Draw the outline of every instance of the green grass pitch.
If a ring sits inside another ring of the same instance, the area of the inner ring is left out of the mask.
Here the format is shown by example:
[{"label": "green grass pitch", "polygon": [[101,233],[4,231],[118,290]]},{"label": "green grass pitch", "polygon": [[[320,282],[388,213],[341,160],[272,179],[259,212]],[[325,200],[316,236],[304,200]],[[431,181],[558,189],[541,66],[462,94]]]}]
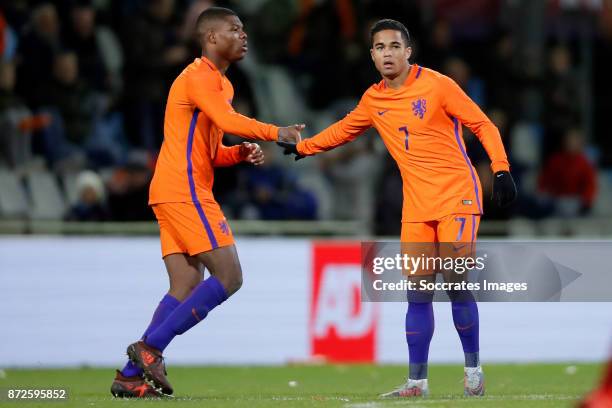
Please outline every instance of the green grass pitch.
[{"label": "green grass pitch", "polygon": [[577,400],[596,385],[603,366],[596,364],[577,364],[568,369],[568,364],[531,364],[527,365],[484,365],[487,395],[482,398],[463,398],[462,369],[461,365],[434,365],[430,367],[430,395],[428,399],[406,400],[382,400],[377,397],[379,393],[388,391],[403,381],[406,371],[404,366],[362,365],[286,366],[281,367],[249,366],[169,367],[169,376],[175,388],[175,397],[167,400],[139,400],[115,399],[110,396],[109,389],[114,373],[112,369],[87,368],[79,369],[29,370],[7,369],[5,378],[0,379],[0,389],[6,394],[6,388],[69,388],[69,398],[66,402],[0,401],[0,407],[39,407],[43,408],[64,407],[122,408],[129,407],[329,407],[364,408],[393,407],[408,405],[414,407],[574,407]]}]

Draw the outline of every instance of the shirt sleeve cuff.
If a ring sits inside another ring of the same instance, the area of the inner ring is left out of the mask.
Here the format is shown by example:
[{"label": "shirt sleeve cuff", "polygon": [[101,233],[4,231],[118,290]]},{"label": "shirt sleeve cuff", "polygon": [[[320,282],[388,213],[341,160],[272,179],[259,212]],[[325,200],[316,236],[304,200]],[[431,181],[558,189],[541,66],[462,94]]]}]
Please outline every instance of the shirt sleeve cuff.
[{"label": "shirt sleeve cuff", "polygon": [[236,163],[239,163],[243,160],[242,159],[240,156],[240,145],[235,145],[231,147],[232,151],[231,152],[233,156],[233,158]]},{"label": "shirt sleeve cuff", "polygon": [[496,173],[500,171],[509,171],[510,169],[508,162],[504,161],[497,161],[491,163],[491,168],[493,173]]},{"label": "shirt sleeve cuff", "polygon": [[272,141],[278,141],[278,139],[279,127],[272,125],[271,125],[269,133],[269,140]]},{"label": "shirt sleeve cuff", "polygon": [[305,149],[304,141],[301,141],[296,144],[296,149],[299,154],[305,156],[309,154],[304,153],[304,147]]}]

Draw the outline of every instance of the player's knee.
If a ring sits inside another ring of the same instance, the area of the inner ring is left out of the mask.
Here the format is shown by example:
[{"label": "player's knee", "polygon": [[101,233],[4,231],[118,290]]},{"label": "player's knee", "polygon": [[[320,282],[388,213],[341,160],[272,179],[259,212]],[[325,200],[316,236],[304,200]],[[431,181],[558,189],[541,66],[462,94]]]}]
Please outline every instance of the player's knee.
[{"label": "player's knee", "polygon": [[241,269],[239,265],[235,265],[231,267],[227,267],[221,271],[214,274],[224,288],[228,297],[233,294],[241,288],[243,281],[242,273]]},{"label": "player's knee", "polygon": [[227,283],[226,290],[229,296],[236,292],[242,287],[243,281],[243,277],[241,271],[237,271],[237,272],[231,274],[228,278]]}]

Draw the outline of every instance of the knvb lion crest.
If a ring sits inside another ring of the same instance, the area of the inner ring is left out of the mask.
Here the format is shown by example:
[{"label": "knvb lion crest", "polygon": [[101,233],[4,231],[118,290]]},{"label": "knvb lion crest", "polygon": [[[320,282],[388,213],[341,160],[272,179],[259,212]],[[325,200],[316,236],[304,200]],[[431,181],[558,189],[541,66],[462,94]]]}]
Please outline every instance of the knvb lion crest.
[{"label": "knvb lion crest", "polygon": [[426,100],[422,98],[420,98],[415,101],[412,102],[412,106],[413,114],[421,119],[423,119],[424,115],[425,114],[427,109],[426,106]]},{"label": "knvb lion crest", "polygon": [[230,231],[229,226],[226,221],[220,221],[218,224],[219,227],[222,233],[226,235],[229,235]]}]

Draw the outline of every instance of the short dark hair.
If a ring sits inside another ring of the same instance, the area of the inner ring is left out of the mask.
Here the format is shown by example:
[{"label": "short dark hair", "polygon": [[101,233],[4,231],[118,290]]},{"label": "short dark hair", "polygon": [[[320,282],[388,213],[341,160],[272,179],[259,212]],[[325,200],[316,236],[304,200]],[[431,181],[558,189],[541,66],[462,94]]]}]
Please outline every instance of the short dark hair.
[{"label": "short dark hair", "polygon": [[386,30],[390,30],[399,31],[405,43],[406,47],[410,46],[410,36],[408,31],[406,27],[400,22],[396,20],[390,19],[382,19],[374,23],[370,31],[370,41],[373,46],[373,39],[375,34],[381,31]]},{"label": "short dark hair", "polygon": [[227,17],[232,16],[238,16],[233,10],[227,8],[221,7],[209,7],[200,14],[196,22],[196,30],[203,24],[204,24]]}]

